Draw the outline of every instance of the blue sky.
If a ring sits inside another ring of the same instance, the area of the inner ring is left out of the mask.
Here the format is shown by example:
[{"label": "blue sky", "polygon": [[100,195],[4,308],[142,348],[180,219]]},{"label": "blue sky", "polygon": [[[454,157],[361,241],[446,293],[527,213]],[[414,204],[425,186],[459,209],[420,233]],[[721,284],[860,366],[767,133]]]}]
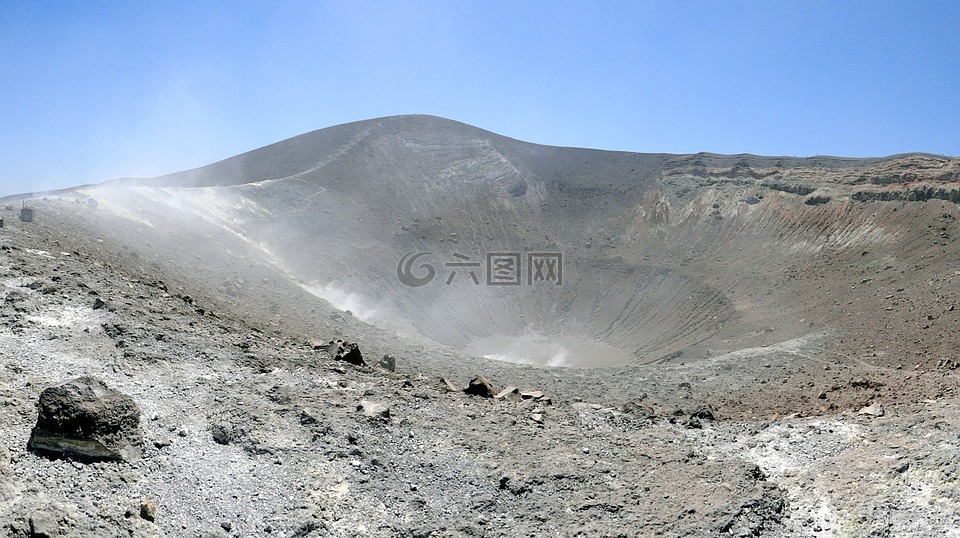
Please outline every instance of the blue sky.
[{"label": "blue sky", "polygon": [[0,4],[0,194],[67,186],[127,176],[151,176],[206,164],[321,127],[387,115],[424,112],[462,121],[512,137],[539,143],[647,152],[875,156],[918,150],[960,156],[960,2],[825,1],[695,2],[595,1],[279,2],[7,1]]}]

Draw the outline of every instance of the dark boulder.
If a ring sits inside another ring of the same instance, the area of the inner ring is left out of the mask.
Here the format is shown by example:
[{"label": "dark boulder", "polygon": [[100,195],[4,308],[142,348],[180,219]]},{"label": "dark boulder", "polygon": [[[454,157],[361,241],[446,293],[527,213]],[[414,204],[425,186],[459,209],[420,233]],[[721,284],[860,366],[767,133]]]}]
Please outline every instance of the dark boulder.
[{"label": "dark boulder", "polygon": [[493,398],[497,393],[492,384],[487,379],[482,376],[478,376],[469,382],[468,386],[463,390],[467,394],[489,398]]},{"label": "dark boulder", "polygon": [[344,341],[339,339],[332,341],[326,346],[325,350],[330,356],[336,360],[344,361],[356,365],[364,365],[365,363],[361,353],[357,344]]},{"label": "dark boulder", "polygon": [[695,418],[712,421],[715,420],[714,409],[708,404],[704,403],[695,407],[690,411],[690,415]]},{"label": "dark boulder", "polygon": [[379,362],[379,366],[384,369],[393,372],[396,370],[396,358],[392,355],[387,354],[383,356]]},{"label": "dark boulder", "polygon": [[139,428],[140,412],[138,404],[129,396],[107,386],[99,379],[92,377],[81,377],[44,390],[41,394],[38,405],[38,419],[28,443],[28,448],[39,453],[56,456],[70,456],[80,459],[134,461],[142,455],[143,439]]}]

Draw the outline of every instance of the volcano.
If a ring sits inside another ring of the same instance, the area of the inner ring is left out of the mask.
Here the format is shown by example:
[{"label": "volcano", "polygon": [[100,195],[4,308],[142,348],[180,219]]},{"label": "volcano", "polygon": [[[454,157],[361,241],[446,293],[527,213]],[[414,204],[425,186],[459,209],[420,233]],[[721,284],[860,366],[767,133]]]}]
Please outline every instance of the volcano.
[{"label": "volcano", "polygon": [[[457,122],[429,116],[399,116],[347,124],[308,133],[201,168],[146,180],[121,180],[75,191],[73,195],[97,200],[99,218],[109,214],[117,238],[151,264],[190,256],[237,258],[273,265],[309,291],[369,322],[468,353],[516,362],[562,366],[595,367],[687,360],[829,332],[852,346],[869,342],[882,353],[904,352],[904,343],[934,361],[954,342],[936,337],[952,330],[937,304],[957,297],[930,295],[928,282],[954,276],[941,264],[958,259],[954,241],[960,160],[917,153],[874,159],[760,157],[751,155],[665,155],[550,147],[517,141]],[[416,287],[403,282],[404,269],[412,277],[433,278]],[[238,295],[241,287],[220,283],[226,297]],[[417,254],[418,262],[403,268],[401,262]],[[97,226],[85,217],[74,224]]]},{"label": "volcano", "polygon": [[[0,370],[0,531],[8,535],[115,536],[358,536],[677,535],[792,536],[834,530],[842,535],[934,535],[955,528],[958,405],[955,391],[960,314],[960,158],[918,153],[870,158],[647,154],[537,145],[438,117],[415,115],[367,120],[314,131],[196,169],[154,178],[133,178],[2,199]],[[127,464],[50,459],[25,451],[42,389],[88,375],[132,398],[142,410],[143,458]],[[17,220],[21,199],[32,212],[32,222]]]}]

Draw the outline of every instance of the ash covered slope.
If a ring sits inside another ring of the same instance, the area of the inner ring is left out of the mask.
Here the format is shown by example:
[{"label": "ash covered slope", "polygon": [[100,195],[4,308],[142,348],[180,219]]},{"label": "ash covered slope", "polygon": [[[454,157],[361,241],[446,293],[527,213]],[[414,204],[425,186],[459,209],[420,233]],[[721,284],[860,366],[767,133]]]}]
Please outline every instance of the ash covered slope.
[{"label": "ash covered slope", "polygon": [[[427,116],[399,116],[348,124],[316,131],[198,169],[115,188],[88,190],[85,194],[106,202],[104,208],[131,220],[157,249],[183,220],[204,222],[224,229],[270,255],[317,294],[367,320],[475,354],[541,364],[597,366],[698,359],[706,355],[783,341],[832,327],[854,339],[867,332],[880,348],[904,352],[903,343],[919,340],[923,360],[937,360],[945,349],[933,338],[918,338],[895,317],[917,308],[939,320],[932,303],[954,297],[947,292],[913,300],[910,290],[933,278],[945,278],[939,259],[953,257],[959,161],[921,154],[865,159],[643,154],[542,146],[517,141],[449,120]],[[523,262],[529,252],[561,252],[564,285],[487,286],[487,253],[516,253]],[[431,253],[418,261],[434,265],[437,278],[422,288],[405,287],[396,276],[398,263],[407,253]],[[447,286],[451,263],[466,257],[477,264],[478,286],[463,268]],[[923,324],[939,335],[951,325]]]}]

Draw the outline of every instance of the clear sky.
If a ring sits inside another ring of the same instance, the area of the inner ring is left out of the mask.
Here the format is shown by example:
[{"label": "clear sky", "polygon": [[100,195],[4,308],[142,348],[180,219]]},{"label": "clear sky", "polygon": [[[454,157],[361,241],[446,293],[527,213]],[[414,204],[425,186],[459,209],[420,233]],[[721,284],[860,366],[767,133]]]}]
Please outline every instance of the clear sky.
[{"label": "clear sky", "polygon": [[199,166],[318,128],[385,115],[423,113],[451,118],[515,138],[539,143],[644,152],[875,156],[914,151],[960,155],[960,2],[826,1],[525,1],[347,2],[223,1],[5,1],[0,4],[0,194],[67,186],[128,176],[151,176]]}]

